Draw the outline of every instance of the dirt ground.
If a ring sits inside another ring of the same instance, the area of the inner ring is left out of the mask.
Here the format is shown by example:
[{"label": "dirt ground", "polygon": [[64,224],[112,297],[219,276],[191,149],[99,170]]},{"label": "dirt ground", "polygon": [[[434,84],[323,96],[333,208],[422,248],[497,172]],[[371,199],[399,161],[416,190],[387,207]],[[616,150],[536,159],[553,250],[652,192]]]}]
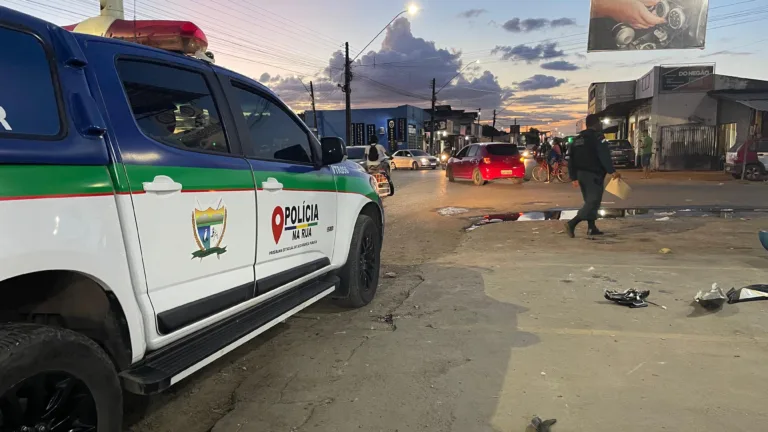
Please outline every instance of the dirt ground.
[{"label": "dirt ground", "polygon": [[[767,351],[768,301],[728,305],[713,314],[692,304],[693,295],[717,281],[723,289],[768,281],[768,254],[757,241],[757,231],[768,226],[768,218],[759,213],[742,219],[672,217],[669,221],[618,219],[599,223],[609,235],[592,241],[583,237],[568,240],[559,221],[495,223],[466,233],[471,217],[493,211],[516,211],[547,206],[546,201],[575,206],[579,196],[566,185],[490,185],[486,189],[447,183],[439,173],[394,173],[400,190],[386,202],[387,227],[382,270],[395,276],[382,279],[377,298],[369,307],[349,312],[324,301],[242,347],[161,396],[130,399],[127,427],[135,431],[522,431],[533,415],[558,419],[553,431],[646,431],[650,430],[761,431],[768,420],[762,402],[768,371],[763,366]],[[765,186],[674,178],[633,185],[636,199],[621,204],[634,205],[652,201],[701,205],[765,203]],[[632,310],[603,300],[603,289],[650,288],[650,300],[661,305]],[[468,213],[442,217],[434,210],[448,205],[462,205]]]}]

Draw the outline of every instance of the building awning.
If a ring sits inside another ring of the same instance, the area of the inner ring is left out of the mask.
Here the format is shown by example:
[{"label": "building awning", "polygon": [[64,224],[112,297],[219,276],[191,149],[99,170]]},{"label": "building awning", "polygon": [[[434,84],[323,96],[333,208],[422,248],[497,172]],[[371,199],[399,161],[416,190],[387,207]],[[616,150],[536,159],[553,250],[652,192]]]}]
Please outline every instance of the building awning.
[{"label": "building awning", "polygon": [[631,111],[638,107],[643,105],[652,99],[649,96],[648,98],[636,99],[628,101],[616,103],[610,105],[600,112],[596,113],[600,118],[617,117],[627,117]]},{"label": "building awning", "polygon": [[759,111],[768,111],[768,91],[744,90],[721,90],[717,91],[711,91],[707,94],[715,99],[726,100],[738,103]]}]

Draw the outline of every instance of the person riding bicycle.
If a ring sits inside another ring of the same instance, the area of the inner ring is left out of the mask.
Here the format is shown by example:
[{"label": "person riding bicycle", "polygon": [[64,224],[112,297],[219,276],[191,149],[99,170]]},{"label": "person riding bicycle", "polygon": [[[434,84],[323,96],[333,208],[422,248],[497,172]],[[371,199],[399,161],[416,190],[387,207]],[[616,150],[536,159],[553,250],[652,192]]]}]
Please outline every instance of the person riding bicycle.
[{"label": "person riding bicycle", "polygon": [[556,138],[549,153],[549,166],[553,166],[557,163],[561,162],[563,157],[563,152],[561,144],[559,140]]}]

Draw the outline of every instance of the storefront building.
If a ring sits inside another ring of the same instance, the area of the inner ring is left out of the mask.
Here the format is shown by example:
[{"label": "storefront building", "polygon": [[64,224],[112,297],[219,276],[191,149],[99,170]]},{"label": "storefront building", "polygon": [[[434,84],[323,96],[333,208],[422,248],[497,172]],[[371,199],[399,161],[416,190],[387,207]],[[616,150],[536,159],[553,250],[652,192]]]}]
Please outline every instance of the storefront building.
[{"label": "storefront building", "polygon": [[[419,149],[424,149],[424,122],[430,118],[423,108],[409,105],[402,105],[397,107],[362,109],[351,109],[352,129],[353,133],[347,146],[368,145],[371,135],[376,135],[379,142],[390,151],[406,148]],[[314,117],[312,111],[307,111],[301,116],[309,127],[317,131],[318,136],[335,136],[346,140],[346,110],[318,110],[316,114],[317,118],[317,125],[314,124]]]},{"label": "storefront building", "polygon": [[738,141],[744,141],[748,137],[754,109],[738,101],[730,92],[736,91],[749,92],[750,97],[768,99],[768,81],[764,81],[716,74],[712,64],[676,66],[657,66],[634,82],[634,95],[632,99],[615,102],[595,111],[606,123],[618,125],[617,138],[629,139],[638,153],[643,131],[647,131],[654,140],[654,153],[651,166],[659,170],[713,170],[722,169],[726,150]]}]

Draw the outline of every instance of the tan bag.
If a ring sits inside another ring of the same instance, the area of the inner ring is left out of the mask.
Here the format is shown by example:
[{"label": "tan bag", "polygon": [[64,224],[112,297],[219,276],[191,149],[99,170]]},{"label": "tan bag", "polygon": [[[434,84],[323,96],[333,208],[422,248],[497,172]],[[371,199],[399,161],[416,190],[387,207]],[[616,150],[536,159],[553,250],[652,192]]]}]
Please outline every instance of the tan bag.
[{"label": "tan bag", "polygon": [[626,199],[629,195],[631,191],[631,187],[622,179],[614,179],[612,178],[606,186],[605,190],[615,196],[621,199]]}]

